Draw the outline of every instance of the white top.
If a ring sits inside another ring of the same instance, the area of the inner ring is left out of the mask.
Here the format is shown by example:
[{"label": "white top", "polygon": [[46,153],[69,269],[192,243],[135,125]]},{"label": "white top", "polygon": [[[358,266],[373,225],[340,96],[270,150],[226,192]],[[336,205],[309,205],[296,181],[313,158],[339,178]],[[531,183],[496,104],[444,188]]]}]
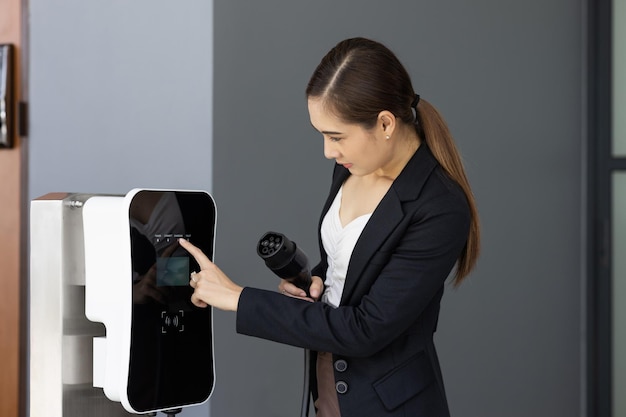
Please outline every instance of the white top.
[{"label": "white top", "polygon": [[369,219],[371,217],[371,213],[357,217],[345,226],[342,226],[339,213],[341,204],[342,188],[340,188],[330,208],[324,218],[321,227],[321,233],[322,243],[327,255],[327,260],[328,266],[325,283],[326,288],[322,297],[322,301],[334,307],[338,307],[341,299],[348,267],[351,256],[356,243]]}]

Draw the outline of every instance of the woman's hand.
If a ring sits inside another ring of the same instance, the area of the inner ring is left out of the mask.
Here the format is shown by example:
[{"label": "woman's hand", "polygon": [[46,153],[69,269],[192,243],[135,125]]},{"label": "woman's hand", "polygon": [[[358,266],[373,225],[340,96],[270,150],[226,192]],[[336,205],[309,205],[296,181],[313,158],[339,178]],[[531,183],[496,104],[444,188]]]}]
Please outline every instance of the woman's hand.
[{"label": "woman's hand", "polygon": [[312,276],[312,282],[309,288],[309,292],[312,297],[307,297],[306,292],[293,284],[285,280],[281,280],[281,281],[278,287],[280,292],[288,296],[304,299],[310,301],[314,301],[318,299],[321,295],[324,287],[322,279],[318,276]]},{"label": "woman's hand", "polygon": [[222,310],[236,311],[238,306],[239,298],[243,288],[232,281],[198,248],[185,239],[179,239],[180,245],[190,253],[194,257],[201,269],[199,272],[193,272],[191,275],[190,285],[194,288],[194,292],[191,298],[192,303],[199,307],[206,307],[210,305]]}]

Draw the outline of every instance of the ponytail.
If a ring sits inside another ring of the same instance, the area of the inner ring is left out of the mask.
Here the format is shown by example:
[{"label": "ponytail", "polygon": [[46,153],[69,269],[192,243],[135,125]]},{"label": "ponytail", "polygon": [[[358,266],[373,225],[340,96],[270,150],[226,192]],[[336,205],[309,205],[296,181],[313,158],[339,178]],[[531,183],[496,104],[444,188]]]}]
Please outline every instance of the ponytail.
[{"label": "ponytail", "polygon": [[466,245],[457,261],[454,282],[455,286],[459,285],[475,266],[480,250],[480,233],[478,213],[475,200],[465,173],[461,159],[450,132],[445,121],[437,109],[425,100],[421,99],[417,107],[418,130],[421,126],[421,136],[437,160],[449,177],[459,185],[465,194],[470,210],[470,228]]}]

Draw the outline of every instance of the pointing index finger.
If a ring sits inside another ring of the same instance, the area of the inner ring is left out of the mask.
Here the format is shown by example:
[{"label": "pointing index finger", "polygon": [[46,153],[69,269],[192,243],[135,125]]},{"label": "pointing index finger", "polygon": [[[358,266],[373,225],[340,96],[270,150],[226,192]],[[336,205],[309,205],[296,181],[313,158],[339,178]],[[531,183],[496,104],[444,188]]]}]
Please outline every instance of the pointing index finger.
[{"label": "pointing index finger", "polygon": [[179,244],[192,255],[197,262],[201,269],[209,267],[212,263],[210,259],[202,252],[203,251],[191,243],[187,239],[179,239]]}]

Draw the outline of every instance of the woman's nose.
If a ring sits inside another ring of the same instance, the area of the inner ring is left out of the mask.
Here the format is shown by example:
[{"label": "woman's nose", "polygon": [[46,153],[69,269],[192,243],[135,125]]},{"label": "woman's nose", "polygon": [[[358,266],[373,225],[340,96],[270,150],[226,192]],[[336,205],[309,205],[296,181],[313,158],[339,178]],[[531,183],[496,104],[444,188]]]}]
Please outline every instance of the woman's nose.
[{"label": "woman's nose", "polygon": [[337,159],[339,153],[336,148],[333,142],[329,139],[325,139],[324,142],[324,154],[325,158],[330,159]]}]

